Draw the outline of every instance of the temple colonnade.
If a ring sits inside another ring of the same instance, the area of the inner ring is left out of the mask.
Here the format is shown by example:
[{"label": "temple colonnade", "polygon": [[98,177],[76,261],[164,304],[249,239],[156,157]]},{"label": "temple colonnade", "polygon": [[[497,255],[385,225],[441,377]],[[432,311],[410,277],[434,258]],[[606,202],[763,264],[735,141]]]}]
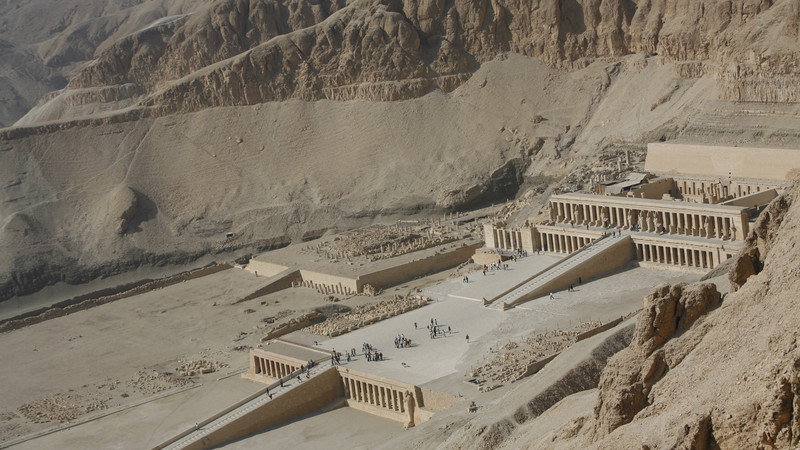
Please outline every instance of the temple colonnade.
[{"label": "temple colonnade", "polygon": [[606,228],[610,227],[628,229],[635,227],[644,232],[660,233],[725,240],[741,240],[747,233],[749,215],[746,207],[701,204],[661,200],[579,194],[553,195],[549,200],[551,221],[555,223]]},{"label": "temple colonnade", "polygon": [[531,252],[535,250],[533,234],[533,227],[527,226],[507,229],[503,223],[484,224],[484,241],[487,248],[499,249],[511,251],[515,251],[521,249]]},{"label": "temple colonnade", "polygon": [[585,230],[573,227],[569,228],[557,226],[538,225],[535,229],[536,234],[537,250],[558,253],[572,253],[599,239],[604,232],[596,230]]},{"label": "temple colonnade", "polygon": [[384,383],[369,379],[353,374],[340,373],[342,382],[345,388],[345,398],[354,401],[400,413],[406,413],[405,398],[405,393],[410,391],[406,387],[393,385],[389,383]]},{"label": "temple colonnade", "polygon": [[254,374],[260,374],[275,378],[282,378],[290,375],[294,372],[300,369],[301,364],[294,361],[288,361],[282,358],[269,357],[268,355],[252,355],[251,367],[254,367]]}]

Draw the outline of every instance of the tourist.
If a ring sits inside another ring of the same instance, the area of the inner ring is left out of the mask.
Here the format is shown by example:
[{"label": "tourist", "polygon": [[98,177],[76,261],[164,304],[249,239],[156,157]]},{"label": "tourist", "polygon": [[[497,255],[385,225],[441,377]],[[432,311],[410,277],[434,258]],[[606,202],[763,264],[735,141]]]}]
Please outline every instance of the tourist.
[{"label": "tourist", "polygon": [[469,343],[469,336],[467,333],[466,338],[466,342]]},{"label": "tourist", "polygon": [[549,295],[549,299],[552,300],[554,299],[554,296],[552,292]]},{"label": "tourist", "polygon": [[284,387],[283,380],[281,377],[279,380],[280,387]]},{"label": "tourist", "polygon": [[416,330],[418,327],[417,326],[417,322],[414,322],[414,326]]}]

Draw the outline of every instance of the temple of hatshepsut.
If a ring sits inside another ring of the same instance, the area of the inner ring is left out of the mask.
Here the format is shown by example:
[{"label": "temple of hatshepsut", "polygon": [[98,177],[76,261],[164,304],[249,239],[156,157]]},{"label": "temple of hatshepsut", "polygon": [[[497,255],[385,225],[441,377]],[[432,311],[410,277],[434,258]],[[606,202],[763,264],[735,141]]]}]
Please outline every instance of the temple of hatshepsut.
[{"label": "temple of hatshepsut", "polygon": [[[300,250],[283,249],[254,257],[246,269],[268,281],[252,298],[282,289],[311,288],[325,295],[348,295],[395,286],[409,279],[461,264],[470,257],[478,264],[501,263],[519,255],[550,255],[551,260],[514,281],[495,283],[495,290],[449,296],[478,300],[485,310],[506,311],[571,287],[579,282],[601,277],[630,264],[642,267],[704,273],[729,259],[741,248],[749,227],[766,205],[782,191],[800,166],[800,151],[704,146],[668,143],[650,144],[644,172],[632,172],[623,179],[597,182],[590,193],[564,192],[550,196],[542,217],[533,217],[517,228],[474,214],[445,215],[442,220],[367,228],[334,238],[305,244]],[[250,368],[241,376],[264,385],[263,391],[226,409],[210,419],[164,443],[163,448],[206,448],[234,440],[316,411],[337,406],[346,406],[411,427],[464,400],[458,396],[421,386],[419,377],[384,370],[384,365],[345,367],[334,363],[333,354],[345,358],[333,348],[294,342],[285,336],[270,340],[261,348],[250,349]],[[418,304],[376,317],[370,323],[407,313]],[[528,366],[518,377],[540,370],[550,359],[544,359]],[[273,400],[271,392],[295,380],[297,385]],[[419,300],[435,301],[422,292],[412,295]],[[349,333],[361,324],[330,334]],[[484,243],[470,236],[483,234]]]},{"label": "temple of hatshepsut", "polygon": [[[549,217],[545,220],[510,229],[502,223],[484,224],[486,247],[508,251],[524,250],[530,252],[540,251],[572,254],[610,233],[621,232],[628,235],[638,261],[704,269],[711,269],[735,254],[748,232],[748,225],[759,213],[789,182],[794,171],[786,172],[786,167],[800,167],[795,151],[774,149],[749,149],[729,147],[690,146],[688,155],[684,144],[649,144],[646,168],[653,175],[637,174],[630,179],[598,186],[597,190],[605,195],[570,193],[554,195],[549,199]],[[726,161],[749,161],[743,156],[770,152],[763,165],[753,160],[750,167],[732,167],[727,171]],[[774,165],[768,161],[781,161],[786,164]],[[746,177],[753,172],[760,178]]]}]

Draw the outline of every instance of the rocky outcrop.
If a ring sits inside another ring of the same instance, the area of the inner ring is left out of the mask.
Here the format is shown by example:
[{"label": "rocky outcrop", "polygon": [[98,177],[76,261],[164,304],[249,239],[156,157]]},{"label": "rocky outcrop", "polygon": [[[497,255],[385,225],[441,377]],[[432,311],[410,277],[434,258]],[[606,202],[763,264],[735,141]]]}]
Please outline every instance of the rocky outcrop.
[{"label": "rocky outcrop", "polygon": [[129,224],[136,214],[139,205],[136,193],[128,187],[124,186],[118,188],[110,194],[108,199],[109,219],[112,223],[117,234],[124,234],[128,229]]},{"label": "rocky outcrop", "polygon": [[671,369],[678,365],[691,350],[696,342],[669,341],[673,336],[678,335],[693,325],[698,318],[720,304],[721,295],[711,283],[698,283],[691,285],[683,284],[658,286],[644,300],[644,308],[638,319],[632,342],[629,347],[612,358],[601,375],[599,386],[599,400],[594,412],[595,419],[593,432],[596,439],[604,437],[620,426],[631,422],[635,416],[651,402],[648,396],[652,387]]},{"label": "rocky outcrop", "polygon": [[737,258],[733,262],[729,270],[729,278],[732,290],[736,291],[745,283],[750,276],[757,274],[763,270],[765,260],[771,249],[772,243],[792,203],[792,197],[784,193],[773,200],[761,214],[745,240],[745,244]]}]

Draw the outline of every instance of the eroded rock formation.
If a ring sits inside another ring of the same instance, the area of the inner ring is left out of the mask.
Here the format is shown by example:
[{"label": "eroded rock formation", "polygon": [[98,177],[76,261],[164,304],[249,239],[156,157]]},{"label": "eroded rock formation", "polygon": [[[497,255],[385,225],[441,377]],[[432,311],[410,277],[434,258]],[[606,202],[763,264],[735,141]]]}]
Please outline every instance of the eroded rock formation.
[{"label": "eroded rock formation", "polygon": [[788,210],[792,203],[792,197],[785,194],[774,199],[760,215],[750,233],[746,238],[744,247],[729,269],[729,279],[731,283],[732,290],[736,291],[745,283],[750,276],[757,274],[763,270],[764,262],[771,249],[772,244]]},{"label": "eroded rock formation", "polygon": [[718,80],[722,97],[729,100],[782,102],[797,101],[800,84],[798,73],[798,5],[793,0],[707,0],[677,4],[661,0],[550,1],[487,0],[446,2],[437,0],[360,0],[347,4],[342,0],[309,1],[305,0],[216,0],[194,14],[171,16],[112,44],[71,80],[63,100],[68,106],[116,102],[123,108],[135,103],[152,108],[155,115],[201,110],[208,107],[252,104],[298,98],[306,100],[335,99],[397,100],[419,97],[435,89],[451,91],[464,82],[484,62],[508,51],[538,58],[555,67],[572,70],[585,67],[596,58],[617,58],[634,53],[662,56],[675,63],[676,76],[692,78],[710,74]]},{"label": "eroded rock formation", "polygon": [[668,342],[672,337],[688,329],[703,314],[719,305],[721,296],[714,285],[709,283],[689,284],[659,285],[644,300],[644,308],[638,319],[632,342],[629,347],[610,359],[600,378],[599,389],[599,400],[594,413],[595,417],[594,434],[596,438],[602,438],[620,426],[628,423],[652,401],[648,397],[651,388],[672,368],[679,364],[697,342]]}]

